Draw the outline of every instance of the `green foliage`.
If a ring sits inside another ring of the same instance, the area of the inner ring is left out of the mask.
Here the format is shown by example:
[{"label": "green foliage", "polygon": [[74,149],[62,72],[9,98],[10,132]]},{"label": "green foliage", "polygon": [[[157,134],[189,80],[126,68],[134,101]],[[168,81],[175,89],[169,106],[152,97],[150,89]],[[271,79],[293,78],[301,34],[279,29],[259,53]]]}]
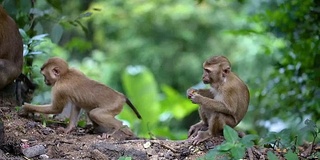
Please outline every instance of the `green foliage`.
[{"label": "green foliage", "polygon": [[277,156],[272,152],[270,151],[268,151],[267,154],[268,159],[271,160],[278,160]]},{"label": "green foliage", "polygon": [[126,157],[122,156],[117,159],[119,160],[132,160],[132,158],[130,157]]},{"label": "green foliage", "polygon": [[32,74],[33,73],[32,68],[33,70],[33,61],[36,55],[42,54],[45,53],[41,50],[38,50],[37,48],[41,43],[45,41],[45,37],[49,34],[44,34],[36,35],[32,37],[29,37],[25,31],[21,29],[19,29],[19,31],[23,39],[23,47],[24,65],[23,72],[28,75]]},{"label": "green foliage", "polygon": [[285,154],[285,158],[289,160],[299,160],[299,158],[297,154],[292,152],[291,150]]},{"label": "green foliage", "polygon": [[[298,159],[298,151],[297,149],[299,145],[301,145],[306,142],[306,137],[311,135],[313,139],[311,145],[315,145],[319,135],[319,129],[314,122],[310,120],[306,120],[305,122],[306,126],[301,128],[299,131],[293,131],[293,129],[285,129],[278,133],[276,133],[272,132],[267,134],[260,143],[264,146],[273,148],[273,150],[282,150],[287,152],[283,156],[287,159],[294,159],[292,160]],[[268,158],[271,159],[275,159],[276,156],[271,152],[269,150],[268,154]],[[315,155],[309,155],[312,156],[317,156]]]},{"label": "green foliage", "polygon": [[[320,82],[318,81],[319,77],[320,67],[318,62],[320,57],[320,53],[318,52],[320,44],[318,23],[320,15],[318,11],[319,3],[313,0],[298,1],[284,0],[279,1],[268,1],[264,4],[260,6],[261,10],[255,20],[266,26],[265,32],[270,32],[277,36],[279,39],[283,39],[286,45],[282,47],[276,52],[272,53],[274,60],[274,70],[269,74],[270,78],[266,88],[261,89],[261,92],[258,93],[262,103],[266,107],[258,107],[274,111],[273,112],[277,114],[273,115],[286,120],[294,115],[303,118],[305,114],[311,115],[313,120],[317,121],[320,114],[320,104],[318,103]],[[288,112],[283,110],[283,106],[288,106],[291,108]]]},{"label": "green foliage", "polygon": [[[146,68],[141,66],[129,66],[122,76],[123,81],[123,85],[127,95],[131,99],[133,104],[134,104],[142,116],[143,117],[148,116],[140,122],[144,125],[139,125],[140,127],[136,126],[132,127],[139,129],[139,133],[145,134],[148,133],[147,123],[148,124],[153,127],[158,122],[160,106],[158,94],[158,89],[157,84],[154,78],[152,73]],[[127,112],[123,111],[119,117],[121,118],[122,116],[129,117]],[[132,122],[136,119],[138,119],[134,116],[130,116],[133,118],[126,119]],[[130,114],[133,115],[132,111]]]},{"label": "green foliage", "polygon": [[[232,70],[249,85],[251,98],[249,110],[245,118],[238,127],[244,127],[252,133],[262,134],[267,131],[266,127],[274,129],[273,122],[284,122],[284,127],[294,127],[276,134],[268,141],[274,143],[278,137],[279,146],[286,147],[294,146],[301,143],[308,135],[300,133],[296,126],[309,116],[316,124],[320,123],[318,119],[320,111],[318,102],[320,81],[318,81],[320,72],[319,59],[319,3],[313,0],[297,1],[284,0],[259,2],[254,0],[244,1],[187,0],[135,1],[102,0],[92,1],[81,0],[77,1],[48,0],[38,1],[0,0],[1,4],[15,20],[21,29],[21,33],[24,39],[26,56],[24,72],[30,74],[33,81],[38,85],[33,102],[38,103],[50,102],[50,88],[44,86],[43,79],[39,72],[39,67],[48,57],[58,56],[68,60],[71,66],[79,69],[91,78],[97,80],[122,92],[130,98],[142,114],[144,119],[139,122],[127,106],[118,118],[124,120],[134,128],[135,132],[145,136],[150,132],[154,134],[177,139],[185,138],[189,124],[186,119],[197,120],[197,106],[191,103],[185,96],[186,89],[200,82],[202,62],[209,56],[220,54],[227,55],[232,63]],[[143,71],[136,75],[128,74],[127,66],[143,66]],[[281,136],[288,133],[288,137]],[[42,37],[45,33],[49,36]]]},{"label": "green foliage", "polygon": [[86,119],[81,119],[79,120],[77,125],[82,128],[85,128],[87,124],[87,123]]},{"label": "green foliage", "polygon": [[187,116],[188,115],[197,108],[198,108],[198,105],[191,103],[190,104],[190,100],[186,99],[185,95],[182,95],[180,94],[175,90],[171,87],[167,85],[162,85],[161,90],[163,91],[163,95],[161,103],[161,113],[173,115],[172,116],[175,118],[179,120]]},{"label": "green foliage", "polygon": [[274,132],[271,132],[266,135],[261,143],[261,144],[265,145],[269,145],[273,148],[289,149],[295,152],[296,151],[298,146],[303,144],[306,140],[310,139],[310,135],[311,136],[312,142],[315,143],[318,138],[320,132],[319,131],[319,127],[317,127],[313,121],[307,120],[305,122],[306,126],[299,129],[290,128],[291,129],[284,129],[278,133]]},{"label": "green foliage", "polygon": [[119,116],[119,118],[127,120],[133,124],[133,128],[139,135],[144,136],[150,135],[165,136],[174,139],[181,137],[181,133],[177,132],[170,132],[169,127],[166,123],[170,122],[171,118],[180,119],[184,117],[194,110],[198,106],[193,104],[188,100],[179,94],[172,88],[168,86],[164,85],[161,88],[164,94],[163,98],[160,97],[158,87],[153,74],[150,70],[145,67],[141,66],[129,66],[123,74],[122,77],[124,91],[139,111],[143,118],[142,120],[138,120],[131,110],[127,106]]},{"label": "green foliage", "polygon": [[246,149],[251,147],[255,144],[254,143],[253,141],[258,139],[259,137],[256,135],[245,135],[244,137],[240,138],[235,130],[230,127],[226,125],[224,127],[223,134],[226,140],[224,143],[209,151],[209,153],[202,159],[208,159],[212,158],[217,159],[241,159],[245,156]]},{"label": "green foliage", "polygon": [[[266,134],[268,135],[261,140],[258,144],[267,148],[271,148],[275,151],[281,151],[285,152],[284,155],[285,159],[299,160],[297,147],[303,143],[298,144],[299,138],[301,142],[305,142],[305,135],[311,134],[313,137],[313,143],[310,145],[315,145],[319,134],[319,127],[316,126],[315,123],[309,120],[305,121],[306,126],[300,129],[302,131],[293,131],[290,129],[285,129],[278,133],[273,132]],[[246,149],[254,146],[254,141],[261,139],[256,135],[246,135],[240,139],[238,134],[235,130],[228,126],[224,126],[223,134],[226,140],[225,142],[211,150],[201,159],[208,159],[212,158],[217,159],[241,159],[244,157]],[[272,151],[268,151],[267,154],[268,159],[273,160],[278,160],[278,158]],[[316,155],[309,155],[312,156],[318,156]]]}]

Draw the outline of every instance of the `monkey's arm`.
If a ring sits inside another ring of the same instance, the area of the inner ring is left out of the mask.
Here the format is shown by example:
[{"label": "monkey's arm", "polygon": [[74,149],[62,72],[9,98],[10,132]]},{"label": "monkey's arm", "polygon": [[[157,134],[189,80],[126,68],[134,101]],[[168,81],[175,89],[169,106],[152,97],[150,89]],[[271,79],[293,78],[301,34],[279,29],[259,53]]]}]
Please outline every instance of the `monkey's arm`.
[{"label": "monkey's arm", "polygon": [[68,102],[66,98],[61,96],[57,97],[58,96],[55,96],[52,98],[53,100],[52,104],[42,105],[34,105],[26,103],[22,106],[22,108],[24,111],[34,113],[34,112],[48,114],[56,114],[61,113],[64,107],[67,103]]},{"label": "monkey's arm", "polygon": [[205,97],[207,97],[213,99],[214,97],[213,93],[211,93],[209,89],[197,89],[189,88],[187,91],[187,97],[190,99],[193,95],[194,94],[196,93],[201,95]]},{"label": "monkey's arm", "polygon": [[197,93],[205,97],[213,99],[214,98],[213,93],[209,90],[211,89],[199,89],[198,88]]},{"label": "monkey's arm", "polygon": [[191,98],[192,102],[198,104],[199,104],[203,107],[209,110],[213,110],[213,111],[229,115],[234,115],[234,112],[232,110],[226,103],[219,101],[206,97],[203,96],[199,94],[194,94]]},{"label": "monkey's arm", "polygon": [[35,113],[35,112],[39,113],[50,114],[57,114],[62,112],[63,107],[60,109],[55,107],[51,104],[43,105],[34,105],[26,103],[22,106],[22,108],[23,110],[30,113]]}]

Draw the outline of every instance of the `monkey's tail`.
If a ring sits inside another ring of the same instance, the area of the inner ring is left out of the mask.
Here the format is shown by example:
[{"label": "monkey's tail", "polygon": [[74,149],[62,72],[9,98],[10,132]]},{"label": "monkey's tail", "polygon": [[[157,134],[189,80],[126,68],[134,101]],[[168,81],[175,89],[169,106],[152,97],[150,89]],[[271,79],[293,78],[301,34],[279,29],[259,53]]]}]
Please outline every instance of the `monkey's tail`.
[{"label": "monkey's tail", "polygon": [[139,119],[143,119],[142,118],[138,111],[137,110],[128,98],[126,98],[126,102],[134,112]]}]

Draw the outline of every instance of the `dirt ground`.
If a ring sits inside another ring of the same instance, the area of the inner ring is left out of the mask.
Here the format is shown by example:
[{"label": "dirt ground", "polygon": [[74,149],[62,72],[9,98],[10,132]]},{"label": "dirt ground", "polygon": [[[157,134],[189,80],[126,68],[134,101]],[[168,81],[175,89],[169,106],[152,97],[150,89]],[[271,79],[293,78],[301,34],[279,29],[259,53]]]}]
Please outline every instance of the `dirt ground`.
[{"label": "dirt ground", "polygon": [[[100,134],[94,134],[90,128],[79,128],[69,134],[60,134],[57,127],[64,127],[64,123],[51,123],[47,122],[46,127],[42,124],[41,119],[37,121],[35,118],[26,118],[19,116],[14,108],[10,107],[0,107],[0,117],[3,122],[4,136],[4,140],[1,140],[1,124],[0,127],[0,160],[41,159],[78,159],[89,160],[93,159],[97,160],[114,159],[129,159],[146,160],[168,160],[178,159],[192,160],[204,156],[209,150],[222,143],[224,140],[223,136],[213,138],[204,142],[197,146],[192,145],[188,140],[172,141],[174,140],[145,139],[134,137],[127,137],[121,131],[117,132],[114,136],[107,139],[101,139]],[[246,159],[266,159],[266,153],[272,149],[255,147],[247,150]],[[320,146],[316,146],[307,153],[306,152],[311,145],[302,148],[306,154],[316,151],[320,151]],[[28,159],[26,155],[26,149],[37,155]],[[281,152],[276,152],[279,159],[285,159]],[[41,154],[35,152],[43,152]]]},{"label": "dirt ground", "polygon": [[134,137],[127,137],[121,131],[117,132],[114,136],[107,139],[101,139],[101,134],[94,134],[90,128],[79,128],[69,134],[62,134],[57,132],[58,127],[64,127],[63,123],[47,123],[46,127],[43,126],[41,121],[38,121],[33,118],[26,118],[19,116],[14,109],[7,107],[0,107],[0,116],[4,124],[5,138],[0,151],[0,159],[28,159],[22,152],[25,148],[29,148],[35,146],[44,146],[45,150],[44,155],[32,157],[32,159],[114,159],[118,159],[121,157],[130,157],[133,159],[145,160],[143,159],[195,159],[202,156],[210,149],[224,141],[224,137],[218,137],[208,141],[198,146],[193,146],[188,140],[175,141],[169,140],[145,139]]}]

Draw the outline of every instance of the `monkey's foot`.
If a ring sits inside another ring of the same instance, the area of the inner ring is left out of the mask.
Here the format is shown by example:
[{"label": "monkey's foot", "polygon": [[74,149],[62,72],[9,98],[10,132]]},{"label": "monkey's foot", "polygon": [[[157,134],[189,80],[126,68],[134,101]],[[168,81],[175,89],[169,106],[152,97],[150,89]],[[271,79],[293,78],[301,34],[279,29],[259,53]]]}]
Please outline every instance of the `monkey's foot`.
[{"label": "monkey's foot", "polygon": [[210,133],[208,132],[210,131],[199,131],[197,136],[191,140],[193,145],[197,145],[202,142],[212,137]]},{"label": "monkey's foot", "polygon": [[104,139],[107,139],[113,136],[115,132],[116,133],[119,129],[117,129],[115,130],[111,133],[102,133],[102,135],[97,137],[99,138],[97,139],[102,139],[100,140]]},{"label": "monkey's foot", "polygon": [[193,145],[197,145],[206,140],[210,138],[210,137],[197,138],[197,137],[193,139],[192,142]]},{"label": "monkey's foot", "polygon": [[196,124],[190,127],[190,128],[188,132],[188,138],[191,138],[197,136],[199,131],[203,131],[208,130],[208,126],[205,125],[201,123],[197,123],[199,124]]},{"label": "monkey's foot", "polygon": [[98,139],[103,140],[109,138],[111,135],[112,134],[102,133],[101,137],[99,134]]},{"label": "monkey's foot", "polygon": [[68,128],[58,127],[57,130],[58,133],[62,133],[67,134],[74,130],[75,128],[76,127]]},{"label": "monkey's foot", "polygon": [[133,132],[132,132],[130,128],[129,130],[129,127],[125,125],[126,126],[123,126],[120,130],[125,133],[125,134],[129,136],[133,136]]}]

